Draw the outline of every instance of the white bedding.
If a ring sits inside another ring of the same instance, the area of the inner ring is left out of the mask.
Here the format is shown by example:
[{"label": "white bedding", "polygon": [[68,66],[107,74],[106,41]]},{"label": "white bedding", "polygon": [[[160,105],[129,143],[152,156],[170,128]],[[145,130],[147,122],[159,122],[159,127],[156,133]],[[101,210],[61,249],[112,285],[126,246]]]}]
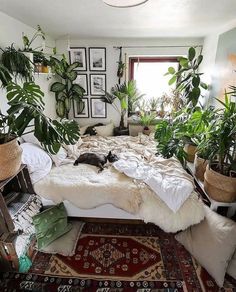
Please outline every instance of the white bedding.
[{"label": "white bedding", "polygon": [[[198,199],[197,195],[194,191],[190,196],[183,204],[179,210],[175,213],[146,185],[119,172],[111,166],[99,174],[97,168],[93,166],[80,163],[77,167],[70,164],[52,168],[49,175],[34,185],[36,193],[47,199],[52,200],[56,203],[65,200],[67,200],[80,208],[88,209],[109,203],[130,213],[137,215],[146,222],[151,222],[156,224],[167,232],[174,232],[185,229],[189,226],[200,222],[204,217],[203,203]],[[91,136],[84,139],[82,144],[77,151],[76,155],[87,152],[93,152],[107,154],[110,149],[122,159],[137,159],[141,161],[149,162],[153,166],[160,169],[170,176],[174,177],[175,175],[189,178],[178,161],[174,159],[170,159],[166,160],[155,156],[156,147],[152,138],[146,136],[136,137],[125,136],[121,137],[110,137],[108,138]]]}]

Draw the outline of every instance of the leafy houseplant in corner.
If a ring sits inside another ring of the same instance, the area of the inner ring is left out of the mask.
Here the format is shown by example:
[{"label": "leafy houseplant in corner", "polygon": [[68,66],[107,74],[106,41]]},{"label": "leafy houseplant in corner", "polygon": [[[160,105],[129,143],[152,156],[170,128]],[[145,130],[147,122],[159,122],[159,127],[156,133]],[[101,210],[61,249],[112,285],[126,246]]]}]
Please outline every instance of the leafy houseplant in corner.
[{"label": "leafy houseplant in corner", "polygon": [[[25,82],[22,86],[9,82],[6,87],[8,104],[9,108],[6,114],[0,111],[0,180],[5,179],[15,174],[19,168],[21,163],[21,149],[18,144],[17,137],[20,137],[24,133],[34,132],[35,137],[39,140],[46,150],[54,154],[58,152],[62,143],[69,144],[75,144],[79,137],[79,131],[78,124],[73,121],[61,120],[63,121],[52,120],[43,114],[44,107],[43,96],[44,95],[39,86],[32,82]],[[34,126],[33,129],[29,126]]]},{"label": "leafy houseplant in corner", "polygon": [[68,118],[71,107],[72,100],[77,102],[81,104],[85,90],[79,84],[73,83],[77,77],[77,73],[75,68],[79,67],[79,63],[75,62],[70,65],[66,60],[64,56],[61,60],[51,57],[50,62],[53,70],[58,76],[62,80],[59,82],[54,82],[51,86],[50,90],[55,93],[56,103],[56,109],[57,115],[61,118]]},{"label": "leafy houseplant in corner", "polygon": [[[225,108],[220,109],[213,127],[209,133],[209,138],[205,141],[205,145],[211,149],[211,153],[209,158],[210,162],[206,169],[204,177],[204,188],[210,197],[217,201],[226,202],[232,202],[236,201],[236,131],[236,105],[234,102],[230,101],[227,94],[225,94],[225,102],[218,100]],[[235,95],[236,92],[236,88],[233,87]]]}]

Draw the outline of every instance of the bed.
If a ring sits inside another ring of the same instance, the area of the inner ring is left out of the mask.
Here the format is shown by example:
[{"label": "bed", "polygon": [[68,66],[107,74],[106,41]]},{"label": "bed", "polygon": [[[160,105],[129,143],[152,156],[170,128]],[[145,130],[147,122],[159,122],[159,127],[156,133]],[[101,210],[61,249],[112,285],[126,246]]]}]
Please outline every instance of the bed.
[{"label": "bed", "polygon": [[156,194],[147,184],[140,180],[135,179],[126,175],[110,165],[102,172],[98,174],[98,169],[94,166],[83,164],[77,166],[73,166],[74,159],[80,154],[87,152],[92,152],[106,154],[111,150],[114,153],[122,160],[133,160],[150,165],[155,169],[161,170],[172,181],[180,177],[192,181],[192,179],[185,171],[177,160],[173,158],[167,160],[159,157],[155,156],[156,149],[155,142],[151,136],[140,135],[137,137],[124,136],[114,137],[108,137],[94,136],[83,138],[82,144],[77,147],[67,148],[68,154],[71,161],[66,160],[66,164],[57,167],[53,167],[48,175],[33,185],[37,194],[41,196],[42,200],[44,206],[50,205],[64,201],[69,216],[78,217],[112,218],[119,219],[140,219],[146,222],[150,222],[157,225],[167,232],[174,232],[186,229],[188,226],[199,223],[204,217],[204,210],[202,201],[199,199],[197,194],[193,191],[177,212],[173,212]]}]

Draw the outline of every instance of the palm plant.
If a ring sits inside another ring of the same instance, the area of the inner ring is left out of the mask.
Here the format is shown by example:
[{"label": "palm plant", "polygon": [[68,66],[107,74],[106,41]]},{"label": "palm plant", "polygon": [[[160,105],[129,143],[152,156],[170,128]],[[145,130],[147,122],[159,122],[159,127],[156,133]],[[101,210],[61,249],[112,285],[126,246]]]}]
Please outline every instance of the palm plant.
[{"label": "palm plant", "polygon": [[60,60],[56,59],[58,58],[51,57],[50,60],[53,69],[58,76],[61,80],[61,82],[54,82],[51,86],[50,90],[55,93],[56,103],[56,111],[58,116],[62,118],[68,118],[71,107],[72,101],[76,101],[80,103],[83,97],[85,90],[80,85],[73,83],[77,77],[77,73],[75,68],[79,67],[79,63],[75,62],[71,65],[66,61],[65,56]]},{"label": "palm plant", "polygon": [[140,118],[140,122],[141,124],[144,128],[144,130],[149,130],[149,126],[152,124],[156,117],[156,115],[151,113],[152,114],[150,114],[146,112],[141,112]]}]

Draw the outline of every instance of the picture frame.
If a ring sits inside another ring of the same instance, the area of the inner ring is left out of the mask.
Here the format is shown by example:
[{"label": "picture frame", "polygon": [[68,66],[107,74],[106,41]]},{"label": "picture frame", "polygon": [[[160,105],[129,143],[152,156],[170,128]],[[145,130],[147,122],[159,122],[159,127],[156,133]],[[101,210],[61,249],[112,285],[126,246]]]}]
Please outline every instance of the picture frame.
[{"label": "picture frame", "polygon": [[89,103],[88,98],[84,98],[80,101],[84,103],[84,106],[80,106],[82,105],[80,104],[76,101],[73,102],[73,106],[74,116],[76,118],[89,118]]},{"label": "picture frame", "polygon": [[88,96],[88,81],[87,74],[81,74],[77,73],[77,77],[74,81],[74,83],[79,85],[83,88],[84,88],[85,91],[84,96]]},{"label": "picture frame", "polygon": [[84,47],[71,47],[69,51],[69,55],[70,63],[71,64],[75,62],[78,62],[82,65],[74,70],[81,71],[87,71],[87,65],[86,48]]},{"label": "picture frame", "polygon": [[91,96],[103,96],[105,95],[106,87],[106,74],[90,74],[90,92]]},{"label": "picture frame", "polygon": [[90,104],[91,112],[91,117],[94,118],[106,118],[107,116],[107,105],[106,103],[101,100],[103,99],[97,98],[90,98],[90,100],[91,106]]},{"label": "picture frame", "polygon": [[104,47],[90,47],[89,50],[89,67],[90,71],[106,71],[106,48]]}]

